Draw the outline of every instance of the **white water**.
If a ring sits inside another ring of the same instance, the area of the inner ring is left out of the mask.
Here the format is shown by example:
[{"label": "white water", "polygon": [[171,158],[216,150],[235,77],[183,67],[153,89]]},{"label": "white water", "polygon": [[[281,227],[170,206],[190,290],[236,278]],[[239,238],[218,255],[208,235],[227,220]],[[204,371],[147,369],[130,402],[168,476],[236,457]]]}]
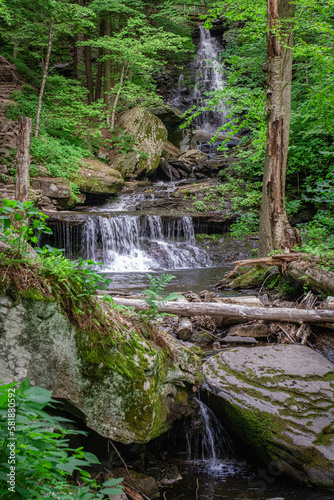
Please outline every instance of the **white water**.
[{"label": "white water", "polygon": [[101,207],[96,207],[94,211],[106,213],[111,212],[120,212],[140,210],[142,207],[143,203],[152,202],[160,198],[168,198],[177,188],[177,182],[168,182],[160,181],[153,184],[148,188],[140,192],[122,193],[121,196],[109,201],[109,202]]},{"label": "white water", "polygon": [[103,263],[103,272],[143,272],[150,271],[209,267],[211,262],[206,252],[197,248],[195,244],[195,234],[191,217],[181,217],[174,220],[163,222],[160,216],[137,216],[121,215],[116,217],[96,216],[89,216],[84,225],[82,237],[82,245],[85,258]]},{"label": "white water", "polygon": [[[195,59],[196,77],[195,87],[193,97],[193,101],[197,108],[205,106],[206,101],[211,98],[207,94],[224,88],[224,76],[220,56],[223,50],[217,38],[211,36],[210,31],[202,26],[200,26],[200,42]],[[226,123],[226,116],[228,112],[223,101],[219,100],[216,106],[210,111],[206,111],[196,118],[195,123],[196,128],[208,132],[215,133],[220,126]]]},{"label": "white water", "polygon": [[234,455],[230,438],[221,423],[211,409],[206,406],[200,399],[195,398],[199,406],[199,418],[201,422],[201,427],[202,431],[200,435],[193,436],[189,435],[187,437],[187,460],[204,461],[209,463],[210,467],[220,467],[222,458],[226,464],[226,460],[231,459]]}]

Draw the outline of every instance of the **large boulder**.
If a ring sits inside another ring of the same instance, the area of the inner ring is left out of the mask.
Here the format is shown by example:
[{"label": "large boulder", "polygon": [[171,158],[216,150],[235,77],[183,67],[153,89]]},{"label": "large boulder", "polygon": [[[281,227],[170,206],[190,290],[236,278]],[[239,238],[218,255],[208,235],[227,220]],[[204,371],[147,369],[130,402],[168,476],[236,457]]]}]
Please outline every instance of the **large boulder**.
[{"label": "large boulder", "polygon": [[334,487],[334,365],[320,354],[305,346],[299,345],[276,345],[250,348],[242,347],[226,350],[209,359],[204,365],[207,389],[217,396],[216,402],[221,414],[240,437],[250,445],[256,454],[274,470],[277,475],[282,473],[302,483],[323,487]]},{"label": "large boulder", "polygon": [[75,173],[71,179],[73,182],[79,186],[81,192],[86,193],[109,195],[114,194],[122,190],[125,182],[121,173],[102,162],[95,159],[80,159],[81,166],[79,170]]},{"label": "large boulder", "polygon": [[[167,431],[175,420],[193,412],[187,398],[194,385],[201,383],[203,377],[199,358],[166,334],[164,338],[164,349],[147,340],[128,321],[120,326],[123,330],[122,336],[115,340],[114,333],[90,339],[87,331],[81,331],[73,325],[57,303],[50,298],[46,301],[37,291],[27,290],[24,299],[1,296],[0,301],[0,380],[4,383],[21,380],[28,376],[32,384],[51,390],[53,397],[63,400],[68,410],[84,419],[87,425],[101,435],[123,443],[144,443]],[[169,347],[174,354],[173,358],[168,352]]]},{"label": "large boulder", "polygon": [[[161,120],[146,109],[140,107],[136,107],[123,113],[118,117],[117,122],[118,127],[126,133],[131,135],[135,142],[133,147],[136,152],[140,154],[136,164],[132,164],[133,158],[128,163],[125,167],[120,166],[118,158],[114,161],[113,166],[126,176],[133,175],[137,177],[150,175],[157,169],[162,152],[168,135],[167,130]],[[130,169],[130,163],[132,166]]]}]

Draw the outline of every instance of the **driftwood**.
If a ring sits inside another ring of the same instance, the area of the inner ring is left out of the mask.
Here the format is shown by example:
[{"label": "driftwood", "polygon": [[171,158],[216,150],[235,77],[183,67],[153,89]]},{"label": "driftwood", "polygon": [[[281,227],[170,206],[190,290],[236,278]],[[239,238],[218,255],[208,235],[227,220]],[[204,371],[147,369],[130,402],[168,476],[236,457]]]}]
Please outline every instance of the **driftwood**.
[{"label": "driftwood", "polygon": [[192,326],[192,322],[190,318],[185,316],[181,316],[179,319],[178,329],[176,334],[179,339],[184,340],[188,340],[191,336],[193,332]]},{"label": "driftwood", "polygon": [[[163,312],[176,315],[190,317],[202,315],[207,315],[228,317],[232,317],[239,320],[257,320],[278,321],[298,323],[334,323],[334,311],[321,309],[313,310],[307,310],[292,308],[249,307],[229,304],[217,303],[188,303],[168,302],[159,307],[159,312]],[[134,307],[137,311],[147,309],[147,303],[143,300],[120,298],[114,297],[115,304]]]}]

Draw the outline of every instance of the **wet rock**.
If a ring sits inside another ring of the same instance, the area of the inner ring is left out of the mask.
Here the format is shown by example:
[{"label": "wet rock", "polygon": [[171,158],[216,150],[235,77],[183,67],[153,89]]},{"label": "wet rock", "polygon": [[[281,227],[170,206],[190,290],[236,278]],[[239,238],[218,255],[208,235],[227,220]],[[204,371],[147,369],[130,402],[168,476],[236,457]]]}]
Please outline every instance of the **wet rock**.
[{"label": "wet rock", "polygon": [[179,157],[179,161],[184,161],[190,164],[192,164],[209,159],[208,155],[202,152],[198,149],[194,149],[187,151],[180,156]]},{"label": "wet rock", "polygon": [[113,169],[119,171],[125,179],[133,174],[137,167],[139,160],[141,154],[136,151],[132,151],[127,153],[117,155],[112,164]]},{"label": "wet rock", "polygon": [[204,331],[199,331],[193,333],[189,340],[189,342],[191,342],[195,344],[200,346],[204,346],[209,344],[212,343],[213,338],[212,337],[208,332]]},{"label": "wet rock", "polygon": [[163,154],[165,158],[175,158],[179,157],[182,153],[182,151],[169,141],[166,141],[164,145],[164,147]]},{"label": "wet rock", "polygon": [[276,345],[250,348],[243,347],[228,349],[209,359],[203,366],[207,389],[217,397],[217,403],[222,415],[234,430],[254,451],[265,463],[274,465],[277,470],[295,480],[313,486],[334,488],[334,400],[333,396],[334,384],[334,364],[310,348],[300,345]]}]

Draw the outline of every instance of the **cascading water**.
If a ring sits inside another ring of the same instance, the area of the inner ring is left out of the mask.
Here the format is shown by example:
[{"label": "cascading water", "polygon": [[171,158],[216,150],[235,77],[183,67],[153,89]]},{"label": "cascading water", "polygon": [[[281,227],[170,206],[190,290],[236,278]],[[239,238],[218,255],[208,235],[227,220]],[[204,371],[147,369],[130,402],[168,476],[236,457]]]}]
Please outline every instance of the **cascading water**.
[{"label": "cascading water", "polygon": [[[200,25],[200,42],[195,59],[196,77],[195,87],[193,97],[193,102],[197,109],[205,106],[206,101],[211,97],[206,94],[224,88],[224,77],[220,60],[220,55],[223,49],[217,39],[211,35],[210,30],[206,29]],[[217,129],[226,122],[226,116],[228,111],[223,103],[220,99],[217,104],[212,110],[201,113],[195,120],[195,128],[212,133],[216,133]]]},{"label": "cascading water", "polygon": [[89,216],[83,226],[82,243],[85,258],[103,263],[103,271],[114,272],[126,272],[176,269],[199,268],[210,266],[211,262],[207,254],[195,246],[195,235],[191,217],[181,217],[175,220],[164,221],[158,216],[146,216],[142,217],[126,215],[115,217],[97,216]]},{"label": "cascading water", "polygon": [[198,416],[201,432],[197,433],[192,429],[187,434],[187,461],[209,461],[211,466],[217,465],[222,460],[230,459],[234,456],[231,439],[216,416],[211,409],[207,406],[199,399],[195,398],[199,406]]}]

